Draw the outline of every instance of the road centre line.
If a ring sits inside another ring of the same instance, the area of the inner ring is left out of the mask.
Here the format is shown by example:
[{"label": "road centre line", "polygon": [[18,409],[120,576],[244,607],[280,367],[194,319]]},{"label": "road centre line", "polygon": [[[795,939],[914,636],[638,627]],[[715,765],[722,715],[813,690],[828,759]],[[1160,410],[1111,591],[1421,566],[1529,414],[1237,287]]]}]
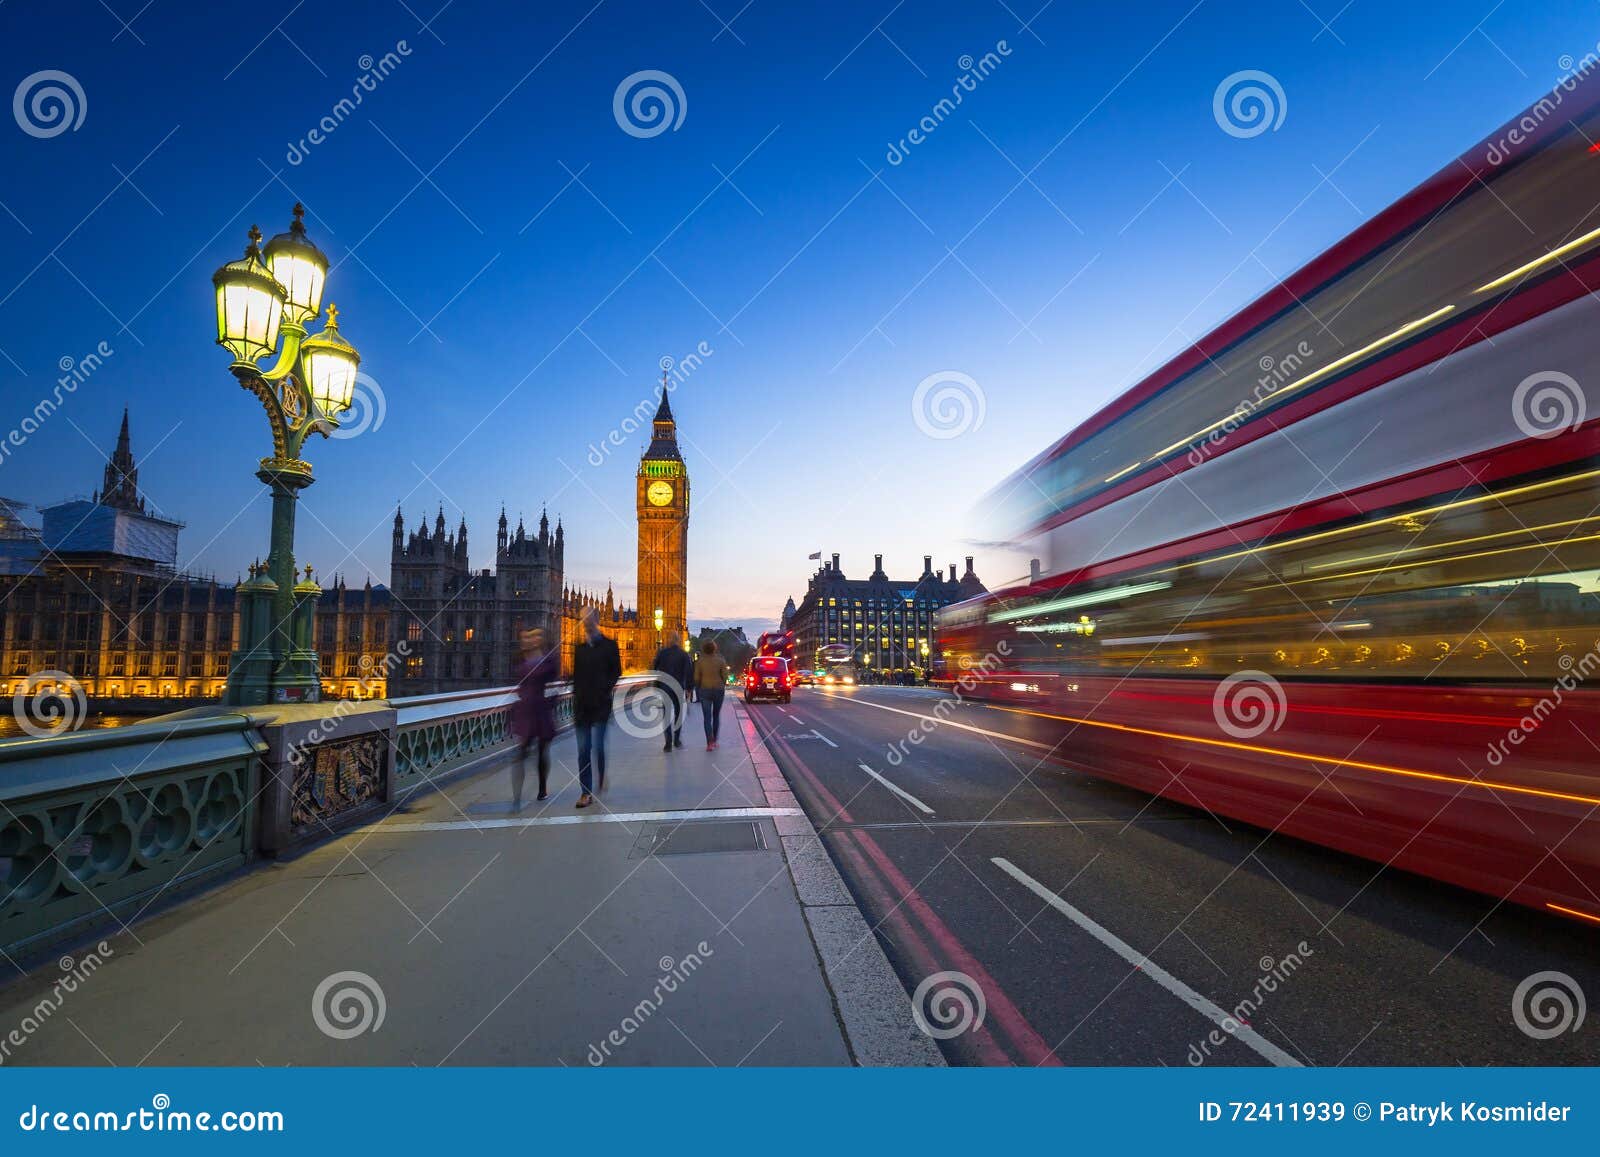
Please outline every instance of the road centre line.
[{"label": "road centre line", "polygon": [[895,784],[863,762],[857,765],[871,777],[894,794],[926,814],[931,815],[935,814],[933,809],[916,797]]},{"label": "road centre line", "polygon": [[1132,966],[1211,1021],[1222,1031],[1232,1035],[1274,1065],[1281,1067],[1303,1067],[1302,1063],[1161,967],[1003,857],[995,857],[990,861],[1048,904],[1119,955]]},{"label": "road centre line", "polygon": [[832,695],[831,698],[935,723],[940,726],[956,728],[992,738],[999,739],[1048,751],[1053,750],[1055,745],[1045,743],[1001,732],[986,729],[948,719],[942,719],[922,713],[884,705],[845,695]]}]

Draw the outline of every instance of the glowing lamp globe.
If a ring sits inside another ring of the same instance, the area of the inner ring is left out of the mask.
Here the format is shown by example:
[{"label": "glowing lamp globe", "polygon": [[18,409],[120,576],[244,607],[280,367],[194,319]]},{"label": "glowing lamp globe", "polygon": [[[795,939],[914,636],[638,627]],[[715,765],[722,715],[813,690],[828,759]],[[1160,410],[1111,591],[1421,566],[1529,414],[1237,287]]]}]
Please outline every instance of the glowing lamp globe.
[{"label": "glowing lamp globe", "polygon": [[293,210],[294,219],[289,230],[274,237],[264,247],[265,262],[272,276],[283,286],[286,293],[285,320],[294,325],[302,325],[319,314],[329,264],[326,255],[308,239],[303,222],[304,206],[297,203]]},{"label": "glowing lamp globe", "polygon": [[339,334],[337,323],[337,307],[330,304],[327,324],[323,331],[305,340],[301,347],[301,357],[307,379],[305,383],[322,414],[335,420],[350,407],[360,357],[354,347]]},{"label": "glowing lamp globe", "polygon": [[262,262],[258,244],[262,235],[253,225],[250,232],[251,241],[242,259],[224,265],[212,276],[216,294],[218,333],[217,342],[233,354],[236,362],[252,363],[271,354],[276,349],[285,305],[285,291]]}]

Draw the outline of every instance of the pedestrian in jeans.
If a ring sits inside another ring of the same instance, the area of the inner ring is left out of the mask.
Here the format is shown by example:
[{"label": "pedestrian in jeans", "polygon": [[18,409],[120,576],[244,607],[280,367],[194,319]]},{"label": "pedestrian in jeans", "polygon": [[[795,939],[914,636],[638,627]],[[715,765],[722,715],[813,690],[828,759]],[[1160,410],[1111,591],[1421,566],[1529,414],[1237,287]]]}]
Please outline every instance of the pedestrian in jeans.
[{"label": "pedestrian in jeans", "polygon": [[511,730],[520,743],[512,769],[513,812],[521,812],[527,759],[531,748],[537,752],[538,788],[537,801],[548,799],[549,748],[556,730],[553,708],[547,696],[547,687],[556,674],[556,652],[546,647],[546,637],[543,630],[535,628],[521,632],[522,661],[517,668],[517,700],[511,711]]},{"label": "pedestrian in jeans", "polygon": [[573,723],[578,747],[579,777],[582,793],[575,806],[582,808],[592,805],[595,788],[604,789],[606,769],[605,756],[605,733],[611,714],[614,689],[621,675],[620,655],[616,642],[600,633],[597,611],[591,607],[585,611],[582,620],[584,636],[574,647],[572,690]]},{"label": "pedestrian in jeans", "polygon": [[708,751],[715,750],[718,745],[720,714],[724,699],[728,668],[727,664],[718,653],[715,641],[708,640],[703,644],[702,653],[694,660],[693,679],[695,694],[701,706]]},{"label": "pedestrian in jeans", "polygon": [[666,710],[670,712],[664,739],[664,752],[682,747],[681,733],[685,701],[693,676],[691,655],[681,646],[681,637],[675,629],[667,633],[664,645],[658,650],[652,665],[660,677],[659,691],[667,698]]}]

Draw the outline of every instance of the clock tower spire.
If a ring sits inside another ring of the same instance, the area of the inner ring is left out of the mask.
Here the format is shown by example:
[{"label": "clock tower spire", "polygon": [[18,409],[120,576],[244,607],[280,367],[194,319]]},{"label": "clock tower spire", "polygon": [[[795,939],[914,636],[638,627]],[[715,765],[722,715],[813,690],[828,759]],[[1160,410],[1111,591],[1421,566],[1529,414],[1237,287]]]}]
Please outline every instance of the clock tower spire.
[{"label": "clock tower spire", "polygon": [[659,404],[652,421],[652,438],[640,461],[637,478],[636,507],[638,527],[638,611],[641,630],[652,630],[659,610],[662,640],[671,629],[687,638],[686,603],[687,533],[689,510],[689,482],[676,437],[676,422],[669,404],[669,374],[663,369]]}]

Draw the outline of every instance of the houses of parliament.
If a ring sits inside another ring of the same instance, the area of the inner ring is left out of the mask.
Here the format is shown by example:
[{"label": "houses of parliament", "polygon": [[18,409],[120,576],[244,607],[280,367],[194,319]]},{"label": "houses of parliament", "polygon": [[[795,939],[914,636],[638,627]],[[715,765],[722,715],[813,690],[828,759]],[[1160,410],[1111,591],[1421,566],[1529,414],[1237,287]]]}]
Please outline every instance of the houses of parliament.
[{"label": "houses of parliament", "polygon": [[638,607],[621,607],[609,587],[604,596],[571,588],[564,577],[565,528],[559,520],[552,531],[547,514],[541,516],[536,534],[519,522],[513,532],[502,508],[497,527],[494,568],[473,570],[468,561],[468,529],[464,519],[449,535],[440,510],[430,531],[426,523],[408,535],[398,510],[393,525],[390,591],[394,606],[394,644],[405,643],[403,660],[390,679],[391,698],[509,684],[519,658],[519,632],[538,626],[558,645],[563,674],[570,673],[572,647],[581,638],[583,614],[596,610],[601,631],[617,641],[624,671],[646,669],[669,631],[687,638],[686,585],[689,483],[664,380],[652,425],[652,438],[641,457],[635,480]]},{"label": "houses of parliament", "polygon": [[[586,610],[596,610],[602,631],[617,641],[625,670],[644,669],[670,630],[687,637],[686,584],[689,484],[664,381],[648,444],[635,477],[639,608],[620,607],[609,588],[604,596],[575,589],[564,576],[565,528],[541,515],[536,533],[499,515],[493,569],[471,568],[465,519],[449,534],[442,513],[408,534],[398,511],[393,526],[390,583],[350,587],[337,576],[318,598],[314,629],[324,698],[371,699],[479,688],[509,683],[519,657],[519,631],[541,626],[558,645],[566,674]],[[92,495],[42,508],[40,525],[29,523],[24,502],[0,498],[0,692],[8,697],[40,678],[71,679],[96,702],[180,704],[220,698],[236,641],[241,635],[233,583],[181,571],[177,563],[180,522],[156,511],[140,491],[126,412],[101,485]]]}]

